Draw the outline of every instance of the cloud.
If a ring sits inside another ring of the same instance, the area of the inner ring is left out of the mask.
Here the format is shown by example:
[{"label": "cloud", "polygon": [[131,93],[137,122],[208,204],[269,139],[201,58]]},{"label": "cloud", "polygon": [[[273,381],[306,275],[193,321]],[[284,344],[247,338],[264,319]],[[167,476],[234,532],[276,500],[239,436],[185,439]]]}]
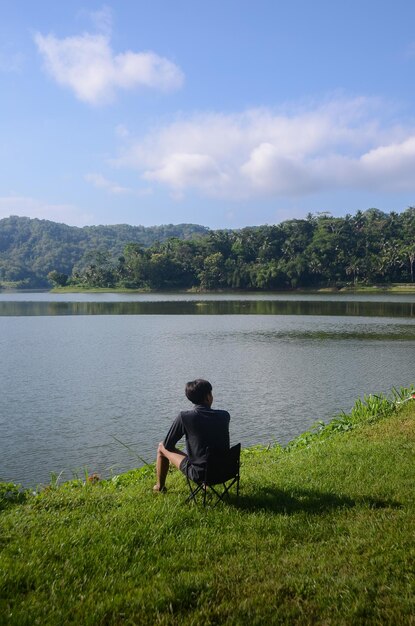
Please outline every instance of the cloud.
[{"label": "cloud", "polygon": [[361,166],[363,171],[368,179],[374,182],[378,182],[380,187],[388,191],[410,191],[415,189],[415,134],[401,142],[378,147],[371,150],[361,157]]},{"label": "cloud", "polygon": [[415,128],[390,122],[388,108],[379,101],[367,98],[344,99],[336,98],[320,103],[279,111],[263,108],[232,114],[205,113],[179,119],[136,140],[127,135],[119,138],[121,145],[115,165],[136,169],[141,177],[167,187],[174,193],[197,189],[204,195],[235,199],[248,199],[260,196],[300,198],[311,194],[334,189],[377,191],[400,191],[415,190]]},{"label": "cloud", "polygon": [[112,102],[118,89],[129,90],[138,87],[144,87],[164,91],[176,90],[183,84],[184,76],[180,68],[169,60],[151,51],[143,52],[128,51],[116,55],[111,48],[109,36],[106,32],[110,27],[110,16],[100,15],[101,27],[104,31],[97,34],[85,33],[81,35],[59,39],[51,34],[45,36],[39,33],[35,34],[34,39],[39,52],[43,58],[46,71],[61,86],[70,88],[79,100],[92,105],[100,105]]},{"label": "cloud", "polygon": [[74,205],[56,204],[50,204],[34,198],[19,196],[9,196],[7,197],[0,197],[0,218],[8,217],[14,215],[33,218],[46,219],[71,225],[80,226],[93,223],[93,215],[82,211]]},{"label": "cloud", "polygon": [[121,186],[119,184],[109,180],[101,174],[97,173],[90,173],[85,175],[85,180],[97,188],[104,189],[108,191],[113,194],[127,194],[132,193],[132,190],[129,188]]},{"label": "cloud", "polygon": [[300,159],[290,155],[287,156],[281,155],[275,145],[268,143],[261,143],[258,147],[254,148],[250,155],[248,161],[241,166],[240,171],[245,180],[249,182],[252,187],[266,193],[268,190],[271,194],[274,189],[278,189],[280,194],[291,194],[293,187],[299,195],[314,191],[315,187],[315,182],[305,166]]},{"label": "cloud", "polygon": [[144,173],[143,178],[165,183],[176,190],[183,190],[190,187],[208,188],[213,184],[223,183],[226,179],[226,175],[221,173],[213,158],[204,154],[190,153],[173,153],[169,157],[158,169]]},{"label": "cloud", "polygon": [[153,192],[152,188],[148,187],[137,189],[121,186],[118,183],[108,179],[99,173],[89,173],[84,176],[85,180],[97,189],[101,189],[115,195],[131,195],[139,197],[152,195]]}]

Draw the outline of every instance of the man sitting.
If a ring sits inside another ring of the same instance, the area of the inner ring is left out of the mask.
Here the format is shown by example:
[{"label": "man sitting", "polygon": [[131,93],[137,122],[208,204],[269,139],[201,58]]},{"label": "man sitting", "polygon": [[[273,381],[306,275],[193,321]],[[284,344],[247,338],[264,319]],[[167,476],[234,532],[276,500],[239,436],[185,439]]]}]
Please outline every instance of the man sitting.
[{"label": "man sitting", "polygon": [[[165,484],[170,462],[178,468],[193,481],[198,482],[203,480],[207,448],[219,452],[228,450],[230,445],[229,428],[230,416],[227,411],[212,409],[211,406],[213,401],[212,386],[208,381],[200,379],[186,383],[185,392],[186,396],[194,405],[193,409],[186,411],[181,411],[173,423],[164,441],[160,443],[158,447],[156,464],[157,474],[157,482],[153,489],[157,491],[165,491]],[[176,448],[176,443],[185,435],[187,454]]]}]

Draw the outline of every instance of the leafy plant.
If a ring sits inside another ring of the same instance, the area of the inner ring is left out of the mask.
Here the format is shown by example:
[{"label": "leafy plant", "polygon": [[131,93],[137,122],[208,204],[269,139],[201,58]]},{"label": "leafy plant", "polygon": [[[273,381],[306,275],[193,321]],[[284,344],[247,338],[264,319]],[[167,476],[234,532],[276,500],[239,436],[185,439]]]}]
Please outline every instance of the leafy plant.
[{"label": "leafy plant", "polygon": [[349,413],[342,411],[333,417],[333,419],[327,424],[323,421],[318,421],[311,430],[305,432],[285,446],[284,450],[287,452],[294,449],[303,448],[318,440],[322,440],[336,433],[349,431],[365,424],[374,423],[385,417],[391,416],[401,408],[401,406],[406,399],[410,399],[414,389],[402,388],[399,390],[393,388],[390,398],[382,394],[365,395],[363,399],[358,399]]},{"label": "leafy plant", "polygon": [[29,494],[29,490],[23,489],[20,485],[8,482],[0,482],[0,510],[4,509],[11,505],[23,503],[27,500]]}]

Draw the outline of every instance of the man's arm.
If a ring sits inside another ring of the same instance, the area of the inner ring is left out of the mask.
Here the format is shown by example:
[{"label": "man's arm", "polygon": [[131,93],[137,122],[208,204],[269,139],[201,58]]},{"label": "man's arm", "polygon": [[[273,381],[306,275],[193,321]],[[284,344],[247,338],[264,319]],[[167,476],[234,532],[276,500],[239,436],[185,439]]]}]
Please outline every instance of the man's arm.
[{"label": "man's arm", "polygon": [[164,447],[168,450],[172,452],[176,451],[176,443],[183,437],[185,433],[181,416],[180,413],[175,420],[170,428],[166,437],[163,443]]}]

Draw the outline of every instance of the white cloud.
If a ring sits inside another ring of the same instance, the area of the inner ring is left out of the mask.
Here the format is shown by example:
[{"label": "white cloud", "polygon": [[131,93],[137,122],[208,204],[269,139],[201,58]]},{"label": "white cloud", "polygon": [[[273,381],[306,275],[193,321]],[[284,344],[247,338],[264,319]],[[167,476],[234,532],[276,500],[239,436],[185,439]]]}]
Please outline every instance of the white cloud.
[{"label": "white cloud", "polygon": [[[271,194],[276,187],[281,194],[291,194],[293,187],[299,195],[313,191],[315,187],[315,182],[305,166],[300,159],[290,155],[286,156],[281,154],[277,148],[272,144],[268,143],[262,143],[257,147],[250,154],[249,160],[241,166],[240,172],[245,179],[251,184],[253,189],[257,189],[263,192],[269,191]],[[301,189],[298,187],[301,183]]]},{"label": "white cloud", "polygon": [[121,186],[117,183],[109,180],[101,174],[97,173],[90,173],[85,175],[85,180],[97,188],[104,189],[114,194],[127,194],[132,193],[132,190],[126,187]]},{"label": "white cloud", "polygon": [[377,147],[364,154],[361,159],[361,165],[365,174],[368,179],[378,183],[381,188],[387,191],[409,191],[415,189],[415,133],[401,142]]},{"label": "white cloud", "polygon": [[110,45],[109,35],[105,33],[95,34],[85,33],[81,35],[59,39],[51,34],[45,36],[39,33],[35,35],[34,39],[38,49],[43,58],[46,70],[58,84],[71,89],[78,99],[93,105],[99,105],[112,102],[118,89],[129,90],[138,87],[145,87],[165,91],[177,90],[183,83],[184,77],[179,67],[169,60],[150,51],[144,52],[127,52],[115,54]]},{"label": "white cloud", "polygon": [[277,112],[264,108],[229,115],[210,113],[200,114],[173,122],[135,141],[128,136],[118,138],[124,142],[115,163],[119,166],[137,169],[142,179],[155,181],[170,188],[173,193],[196,189],[205,195],[247,199],[261,195],[291,197],[299,197],[332,189],[379,191],[392,191],[415,190],[415,129],[387,122],[388,109],[381,102],[366,98],[346,99],[337,98],[319,105],[297,108],[291,111]]},{"label": "white cloud", "polygon": [[190,187],[196,187],[209,189],[212,184],[216,185],[221,184],[226,181],[226,175],[221,172],[218,167],[213,158],[204,154],[190,153],[173,153],[169,157],[159,168],[145,173],[143,177],[148,180],[153,180],[165,183],[174,189],[179,190],[183,190]]},{"label": "white cloud", "polygon": [[6,197],[0,197],[0,218],[8,217],[14,215],[25,217],[44,219],[76,226],[82,226],[88,224],[94,223],[93,215],[87,213],[72,205],[58,204],[50,204],[34,198],[19,196],[10,196]]}]

